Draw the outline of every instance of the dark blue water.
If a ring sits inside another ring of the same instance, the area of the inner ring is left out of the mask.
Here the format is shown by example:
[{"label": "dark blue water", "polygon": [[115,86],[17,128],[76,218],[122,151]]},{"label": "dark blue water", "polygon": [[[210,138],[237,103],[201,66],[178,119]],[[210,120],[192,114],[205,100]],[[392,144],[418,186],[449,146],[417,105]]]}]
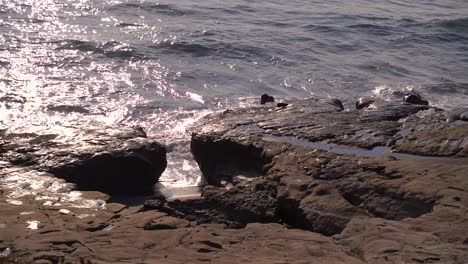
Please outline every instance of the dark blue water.
[{"label": "dark blue water", "polygon": [[395,89],[417,89],[434,105],[447,108],[468,105],[468,0],[366,1],[362,0],[294,1],[220,1],[216,0],[190,1],[58,0],[0,0],[0,126],[26,130],[38,130],[74,124],[84,126],[94,124],[140,124],[163,141],[173,143],[173,160],[177,165],[172,174],[189,172],[193,164],[185,147],[187,140],[186,128],[200,116],[210,112],[249,104],[262,93],[288,97],[329,96],[341,98],[356,98],[360,96],[385,96],[385,92]]}]

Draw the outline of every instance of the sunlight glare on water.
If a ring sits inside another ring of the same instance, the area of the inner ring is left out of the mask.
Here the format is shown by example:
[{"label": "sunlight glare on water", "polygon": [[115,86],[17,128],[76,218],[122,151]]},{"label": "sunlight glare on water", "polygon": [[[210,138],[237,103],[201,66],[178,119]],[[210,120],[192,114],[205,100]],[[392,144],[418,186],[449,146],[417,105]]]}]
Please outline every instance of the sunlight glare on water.
[{"label": "sunlight glare on water", "polygon": [[312,95],[350,99],[366,96],[386,97],[385,91],[414,88],[434,105],[447,108],[465,106],[468,99],[468,82],[466,71],[468,60],[468,6],[464,0],[440,1],[416,0],[411,2],[399,0],[391,1],[340,0],[328,1],[227,1],[213,0],[201,1],[138,0],[0,0],[0,129],[7,128],[16,132],[64,130],[70,127],[140,125],[152,136],[169,146],[169,166],[162,178],[165,183],[173,181],[191,185],[200,178],[189,151],[190,125],[205,114],[251,104],[251,99],[267,93],[280,97],[307,97]]}]

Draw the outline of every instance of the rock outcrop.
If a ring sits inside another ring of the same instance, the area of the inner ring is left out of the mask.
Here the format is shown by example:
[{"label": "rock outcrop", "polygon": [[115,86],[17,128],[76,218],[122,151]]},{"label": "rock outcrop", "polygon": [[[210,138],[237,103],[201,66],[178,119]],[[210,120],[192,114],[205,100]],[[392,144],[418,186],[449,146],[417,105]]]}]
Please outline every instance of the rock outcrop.
[{"label": "rock outcrop", "polygon": [[[131,207],[127,208],[116,204],[108,204],[106,210],[96,211],[70,208],[69,212],[52,208],[42,208],[32,203],[19,206],[7,204],[0,200],[0,262],[11,263],[165,263],[287,263],[297,264],[315,262],[337,264],[342,263],[359,264],[364,263],[357,257],[347,253],[347,248],[336,245],[333,239],[316,233],[288,229],[280,224],[266,224],[252,223],[241,229],[229,229],[220,224],[203,224],[195,226],[188,221],[170,216],[165,213],[154,211],[139,211]],[[36,221],[38,229],[28,229],[28,222]],[[77,218],[78,213],[94,214],[84,218]],[[9,259],[1,257],[2,252],[11,253]],[[33,212],[27,215],[21,215],[20,212]]]},{"label": "rock outcrop", "polygon": [[366,263],[463,263],[468,261],[466,212],[468,207],[468,180],[465,175],[468,170],[468,122],[446,122],[447,114],[443,111],[423,104],[401,103],[385,103],[361,110],[341,111],[340,107],[330,101],[319,99],[288,101],[288,106],[280,109],[268,106],[240,109],[206,117],[194,129],[192,140],[192,152],[210,186],[205,189],[202,195],[208,200],[213,199],[219,204],[218,211],[222,211],[226,208],[235,215],[250,216],[239,222],[280,222],[294,228],[304,229],[332,237],[337,244],[344,246]]},{"label": "rock outcrop", "polygon": [[[403,93],[396,102],[362,101],[357,108],[339,100],[314,98],[281,102],[281,106],[273,104],[227,111],[204,118],[193,127],[191,150],[202,171],[206,185],[200,199],[168,200],[158,193],[139,206],[128,206],[111,202],[107,195],[97,192],[74,193],[72,186],[55,176],[77,183],[78,188],[107,191],[106,186],[118,186],[108,193],[133,190],[139,192],[154,183],[165,166],[165,149],[153,140],[147,139],[141,129],[97,130],[84,131],[72,136],[2,133],[0,173],[0,261],[43,263],[345,263],[468,263],[468,178],[468,124],[463,118],[465,111],[446,112],[428,105]],[[11,190],[19,181],[22,190]]]},{"label": "rock outcrop", "polygon": [[116,129],[100,127],[81,130],[77,128],[63,128],[62,130],[39,134],[33,133],[15,133],[11,131],[1,131],[0,136],[0,152],[3,160],[17,166],[26,167],[30,170],[42,171],[50,173],[69,182],[76,183],[81,190],[96,190],[109,193],[144,193],[152,192],[154,185],[166,167],[166,148],[154,140],[146,138],[144,131],[140,128],[122,128]]}]

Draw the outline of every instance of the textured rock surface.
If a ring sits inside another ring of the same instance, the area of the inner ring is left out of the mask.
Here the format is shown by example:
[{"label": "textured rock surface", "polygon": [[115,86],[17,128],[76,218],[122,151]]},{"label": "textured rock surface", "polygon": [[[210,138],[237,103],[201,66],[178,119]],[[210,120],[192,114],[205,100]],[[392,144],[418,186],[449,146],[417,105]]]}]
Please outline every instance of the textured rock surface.
[{"label": "textured rock surface", "polygon": [[[364,263],[350,252],[348,248],[336,245],[333,239],[314,233],[288,229],[278,224],[250,224],[241,229],[227,229],[222,224],[207,224],[194,226],[188,221],[169,216],[165,213],[154,211],[140,211],[136,208],[129,208],[116,204],[108,204],[106,210],[98,210],[69,208],[70,213],[66,214],[56,208],[39,206],[33,201],[18,205],[12,205],[0,200],[0,253],[8,249],[12,255],[10,259],[16,258],[22,263],[131,263],[285,263]],[[28,229],[28,221],[38,221],[38,230]],[[84,218],[78,218],[77,214],[89,214]],[[21,216],[20,212],[32,212]]]},{"label": "textured rock surface", "polygon": [[13,133],[9,131],[0,131],[0,152],[3,160],[15,165],[26,167],[32,170],[48,172],[69,182],[76,183],[81,190],[97,190],[110,193],[121,192],[135,193],[150,192],[166,166],[166,150],[162,145],[153,140],[147,138],[143,130],[138,128],[122,128],[118,129],[104,128],[90,128],[83,130],[75,128],[64,128],[63,130],[40,134],[30,133]]},{"label": "textured rock surface", "polygon": [[[114,203],[105,204],[106,195],[96,192],[86,192],[77,197],[71,186],[48,172],[57,173],[53,168],[74,169],[92,174],[101,171],[99,167],[83,165],[93,158],[76,154],[99,150],[118,154],[128,153],[144,160],[152,153],[151,142],[137,129],[115,134],[104,133],[103,140],[96,140],[96,136],[78,138],[65,148],[54,145],[58,137],[47,136],[2,134],[1,148],[5,161],[0,163],[0,264],[3,256],[30,263],[297,263],[468,263],[468,181],[467,177],[468,165],[468,123],[459,118],[461,111],[448,113],[422,104],[375,102],[360,110],[342,111],[356,106],[328,99],[309,99],[298,101],[286,101],[280,108],[271,103],[261,107],[233,110],[204,118],[194,129],[191,145],[194,157],[199,164],[208,186],[204,187],[201,199],[168,201],[161,195],[155,195],[141,206],[131,207]],[[18,186],[20,190],[12,190],[11,186]],[[95,165],[107,163],[100,160]]]},{"label": "textured rock surface", "polygon": [[[468,261],[468,248],[466,242],[468,231],[467,213],[468,201],[468,158],[468,122],[446,122],[447,114],[441,110],[422,105],[384,103],[365,110],[344,112],[325,100],[310,99],[302,101],[291,101],[287,107],[280,109],[268,106],[230,111],[207,117],[195,127],[192,139],[192,151],[208,183],[217,187],[207,187],[202,195],[208,199],[216,197],[217,202],[229,207],[231,212],[240,212],[244,215],[273,216],[262,221],[282,222],[293,227],[308,230],[332,237],[337,244],[346,247],[363,261],[369,263],[464,263]],[[262,195],[263,189],[268,189],[268,198]],[[257,217],[246,221],[258,221]]]}]

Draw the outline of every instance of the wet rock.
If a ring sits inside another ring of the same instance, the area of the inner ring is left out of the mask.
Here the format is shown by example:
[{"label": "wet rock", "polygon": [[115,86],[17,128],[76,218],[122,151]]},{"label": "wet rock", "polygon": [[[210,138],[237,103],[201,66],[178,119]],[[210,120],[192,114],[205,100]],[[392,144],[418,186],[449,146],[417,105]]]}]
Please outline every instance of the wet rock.
[{"label": "wet rock", "polygon": [[344,109],[343,102],[342,104],[341,100],[334,98],[333,98],[328,102],[332,105],[337,107],[338,109],[338,111],[343,111]]},{"label": "wet rock", "polygon": [[226,217],[232,221],[244,224],[246,223],[263,222],[275,222],[279,219],[277,215],[276,189],[273,182],[258,180],[256,180],[245,185],[238,185],[228,190],[221,188],[206,187],[203,191],[202,196],[206,199],[208,203],[216,205],[218,209],[229,215]]},{"label": "wet rock", "polygon": [[[288,107],[279,111],[271,111],[267,107],[236,110],[218,115],[207,116],[194,127],[192,138],[193,153],[207,182],[212,185],[223,186],[223,182],[227,182],[226,187],[206,187],[203,196],[205,202],[233,211],[232,215],[224,214],[225,220],[241,221],[236,219],[236,215],[247,215],[254,221],[280,222],[299,229],[305,229],[335,238],[338,244],[345,246],[369,263],[393,263],[398,260],[409,262],[435,260],[450,262],[456,259],[467,260],[463,243],[466,237],[460,234],[460,230],[468,230],[462,220],[467,207],[465,193],[459,191],[468,187],[464,171],[468,170],[466,142],[468,127],[461,124],[445,122],[444,112],[426,105],[405,103],[379,103],[377,108],[360,111],[341,112],[338,105],[328,103],[326,99],[311,98],[306,100],[290,101]],[[392,141],[393,152],[384,146],[388,141]],[[360,148],[368,149],[372,155],[364,155]],[[411,234],[413,240],[408,242],[405,234]],[[415,153],[423,156],[413,156],[402,153]],[[388,235],[381,230],[388,230],[393,235]],[[244,171],[255,171],[249,174]]]},{"label": "wet rock", "polygon": [[168,216],[166,217],[162,217],[154,219],[152,219],[145,224],[144,226],[144,230],[157,230],[172,229],[185,228],[190,227],[190,222],[189,222],[185,220],[173,217]]},{"label": "wet rock", "polygon": [[162,203],[162,201],[152,199],[145,202],[144,211],[153,210],[166,213],[171,216],[188,220],[199,225],[202,224],[212,223],[223,224],[230,228],[242,228],[251,223],[261,222],[262,223],[276,222],[279,220],[276,208],[276,188],[271,186],[272,182],[257,179],[248,183],[239,184],[230,188],[208,186],[203,190],[202,197],[198,199],[184,200],[176,200]]},{"label": "wet rock", "polygon": [[375,101],[369,98],[360,98],[356,101],[355,106],[357,110],[363,109],[369,107],[372,103],[376,102]]},{"label": "wet rock", "polygon": [[405,93],[402,99],[403,101],[404,102],[412,104],[423,105],[427,105],[429,104],[427,100],[423,99],[421,95],[419,93],[412,91],[410,91]]},{"label": "wet rock", "polygon": [[166,198],[162,195],[158,195],[146,200],[142,208],[141,207],[141,211],[155,210],[162,211],[164,207],[165,207],[167,203]]},{"label": "wet rock", "polygon": [[288,104],[286,103],[278,103],[277,106],[279,108],[284,108],[288,106]]},{"label": "wet rock", "polygon": [[467,121],[468,123],[468,109],[464,108],[460,108],[451,111],[447,113],[447,122],[454,122],[458,120],[465,121]]},{"label": "wet rock", "polygon": [[204,171],[205,179],[208,183],[216,186],[220,186],[222,182],[231,182],[232,176],[235,175],[261,175],[263,163],[262,151],[253,145],[244,145],[225,139],[220,142],[213,143],[209,138],[201,137],[191,141],[191,150],[199,166]]},{"label": "wet rock", "polygon": [[260,102],[260,104],[265,105],[263,104],[269,103],[273,103],[275,101],[273,96],[271,96],[267,94],[263,94],[261,97]]},{"label": "wet rock", "polygon": [[460,116],[460,120],[464,121],[468,121],[468,111],[463,112]]},{"label": "wet rock", "polygon": [[420,111],[429,109],[429,107],[425,105],[403,103],[405,104],[382,103],[384,104],[377,105],[376,108],[368,111],[362,111],[360,119],[363,121],[396,121],[414,114]]},{"label": "wet rock", "polygon": [[[111,206],[98,210],[69,208],[70,214],[54,206],[47,206],[31,197],[14,204],[0,193],[0,220],[7,228],[0,228],[0,249],[11,248],[12,257],[31,262],[35,259],[39,261],[77,263],[89,261],[103,263],[137,262],[198,263],[206,262],[305,263],[468,263],[466,212],[468,207],[468,182],[466,178],[468,150],[466,142],[468,127],[464,122],[445,123],[447,113],[425,106],[412,105],[409,109],[425,107],[417,111],[395,109],[412,104],[394,104],[389,108],[383,107],[377,116],[395,116],[394,112],[404,111],[397,121],[392,118],[370,118],[363,121],[361,111],[344,112],[339,105],[331,103],[329,99],[288,100],[288,107],[278,110],[274,104],[228,111],[206,117],[193,127],[192,151],[208,183],[200,199],[167,201],[163,196],[155,195],[141,207]],[[69,149],[73,147],[80,153],[90,144],[95,147],[103,143],[94,134],[81,145],[72,140],[60,156],[61,135],[47,136],[32,134],[11,134],[0,131],[3,143],[0,148],[7,160],[26,154],[31,155],[23,169],[49,168],[50,164],[37,158],[39,149],[53,149],[52,162],[59,156],[67,162]],[[121,145],[104,140],[107,147],[129,145],[152,141],[133,129],[123,129],[111,134]],[[13,173],[17,167],[0,162],[1,173]],[[38,230],[25,229],[26,221],[38,221],[42,224]],[[389,140],[393,141],[393,152],[384,146]],[[92,215],[84,218],[76,216]]]},{"label": "wet rock", "polygon": [[67,128],[61,131],[54,131],[54,134],[17,134],[6,132],[2,135],[2,152],[3,159],[17,165],[40,171],[48,172],[69,182],[76,183],[81,190],[96,190],[109,193],[138,193],[151,192],[154,185],[166,166],[166,151],[164,147],[154,140],[145,138],[146,134],[141,129],[127,128],[111,129],[113,128],[89,128],[84,130]]}]

